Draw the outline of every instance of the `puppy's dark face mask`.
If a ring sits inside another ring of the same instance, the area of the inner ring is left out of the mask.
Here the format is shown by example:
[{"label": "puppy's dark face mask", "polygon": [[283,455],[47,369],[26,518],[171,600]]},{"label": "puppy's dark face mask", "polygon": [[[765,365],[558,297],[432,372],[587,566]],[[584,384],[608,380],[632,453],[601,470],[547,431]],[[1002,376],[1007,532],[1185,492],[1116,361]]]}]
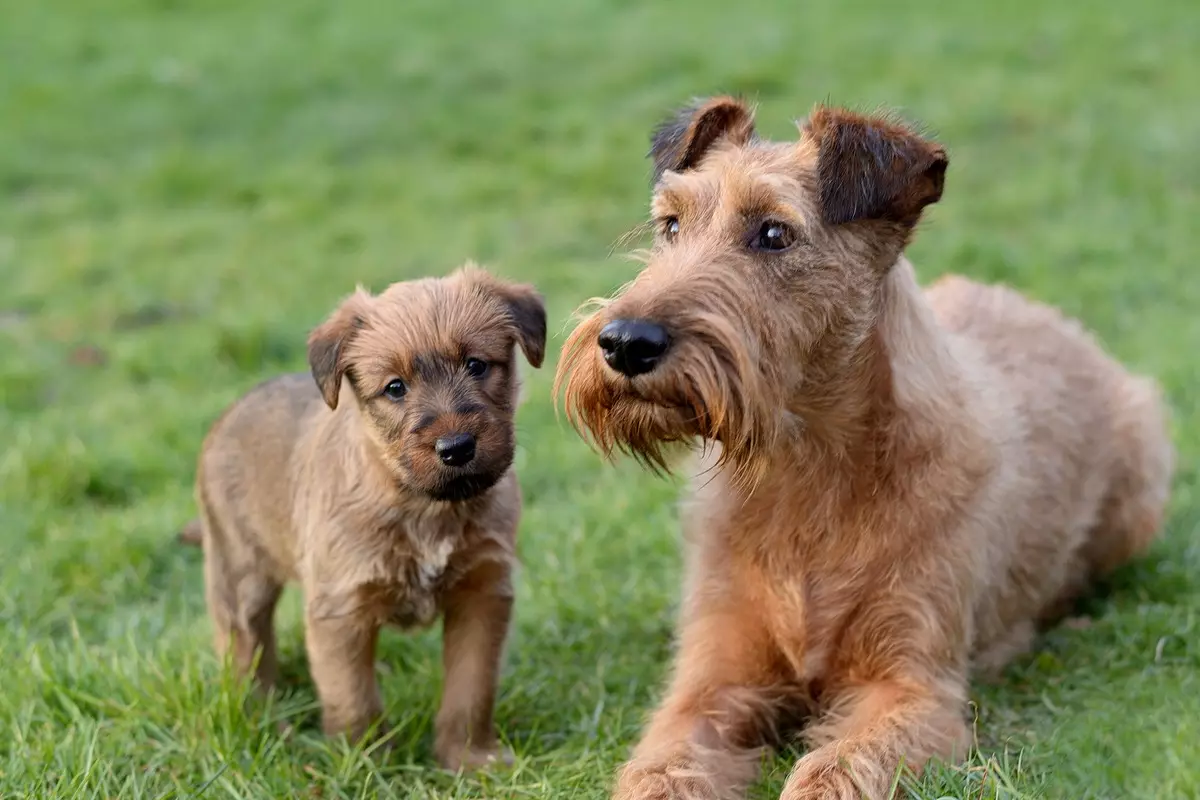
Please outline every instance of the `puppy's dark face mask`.
[{"label": "puppy's dark face mask", "polygon": [[542,364],[547,328],[543,300],[531,286],[506,283],[470,266],[442,279],[428,279],[395,284],[377,297],[358,291],[310,336],[309,356],[315,380],[330,408],[336,411],[343,378],[349,381],[370,438],[396,483],[438,501],[457,502],[474,498],[492,488],[511,467],[515,447],[514,416],[520,388],[517,370],[518,348],[535,368]]}]

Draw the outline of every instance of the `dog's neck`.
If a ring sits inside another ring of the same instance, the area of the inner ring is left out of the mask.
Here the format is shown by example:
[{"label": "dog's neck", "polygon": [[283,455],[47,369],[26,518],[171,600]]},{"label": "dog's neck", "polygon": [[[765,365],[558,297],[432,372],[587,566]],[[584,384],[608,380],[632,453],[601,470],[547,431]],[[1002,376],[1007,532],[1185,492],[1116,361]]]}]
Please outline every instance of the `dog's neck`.
[{"label": "dog's neck", "polygon": [[962,370],[950,348],[946,331],[939,325],[908,260],[901,256],[883,279],[874,302],[873,321],[830,355],[814,379],[798,392],[791,407],[799,429],[780,440],[791,462],[831,478],[877,474],[887,461],[917,451],[929,451],[945,436],[946,422],[962,416],[966,389]]}]

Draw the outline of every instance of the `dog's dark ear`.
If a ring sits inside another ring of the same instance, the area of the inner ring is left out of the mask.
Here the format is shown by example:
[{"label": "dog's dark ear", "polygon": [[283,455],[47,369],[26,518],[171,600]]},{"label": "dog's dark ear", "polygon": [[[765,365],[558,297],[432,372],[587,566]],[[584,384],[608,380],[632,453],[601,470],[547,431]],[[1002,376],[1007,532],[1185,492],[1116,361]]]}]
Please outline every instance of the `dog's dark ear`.
[{"label": "dog's dark ear", "polygon": [[754,137],[754,115],[750,107],[740,99],[729,96],[719,96],[695,102],[661,123],[653,132],[650,156],[653,161],[653,183],[657,183],[665,171],[681,171],[694,167],[713,144],[724,137],[737,144],[745,144]]},{"label": "dog's dark ear", "polygon": [[342,380],[346,372],[345,348],[356,331],[362,328],[371,297],[365,290],[360,288],[341,304],[327,320],[312,331],[308,338],[308,360],[313,377],[327,405],[332,409],[337,409]]},{"label": "dog's dark ear", "polygon": [[821,212],[826,223],[834,225],[865,219],[883,219],[914,226],[925,207],[938,201],[942,194],[948,156],[942,146],[921,136],[900,122],[881,116],[864,116],[842,109],[818,106],[802,126],[802,133],[817,145],[817,167]]}]

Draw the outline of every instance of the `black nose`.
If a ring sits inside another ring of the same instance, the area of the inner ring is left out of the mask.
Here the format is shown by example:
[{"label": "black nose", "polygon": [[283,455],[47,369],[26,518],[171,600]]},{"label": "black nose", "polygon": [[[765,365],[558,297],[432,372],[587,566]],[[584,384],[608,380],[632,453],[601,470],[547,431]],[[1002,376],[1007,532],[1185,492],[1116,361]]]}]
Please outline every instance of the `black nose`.
[{"label": "black nose", "polygon": [[459,433],[438,438],[435,443],[435,451],[445,465],[456,467],[467,464],[475,457],[476,441],[474,435],[467,433]]},{"label": "black nose", "polygon": [[667,351],[670,343],[666,330],[661,326],[650,321],[618,319],[606,324],[598,336],[598,343],[603,352],[605,360],[610,367],[627,376],[632,377],[652,371]]}]

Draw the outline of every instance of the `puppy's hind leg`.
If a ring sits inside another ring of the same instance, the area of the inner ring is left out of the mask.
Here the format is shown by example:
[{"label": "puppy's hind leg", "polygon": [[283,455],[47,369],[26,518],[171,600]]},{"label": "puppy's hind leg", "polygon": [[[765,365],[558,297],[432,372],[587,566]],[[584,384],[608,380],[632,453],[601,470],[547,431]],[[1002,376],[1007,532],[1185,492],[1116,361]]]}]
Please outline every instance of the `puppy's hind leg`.
[{"label": "puppy's hind leg", "polygon": [[217,655],[223,660],[231,652],[234,667],[240,677],[246,677],[252,670],[260,688],[265,691],[273,687],[277,679],[277,661],[274,622],[274,612],[283,587],[263,570],[250,548],[237,545],[208,510],[201,513],[206,598],[214,630],[214,643]]}]

